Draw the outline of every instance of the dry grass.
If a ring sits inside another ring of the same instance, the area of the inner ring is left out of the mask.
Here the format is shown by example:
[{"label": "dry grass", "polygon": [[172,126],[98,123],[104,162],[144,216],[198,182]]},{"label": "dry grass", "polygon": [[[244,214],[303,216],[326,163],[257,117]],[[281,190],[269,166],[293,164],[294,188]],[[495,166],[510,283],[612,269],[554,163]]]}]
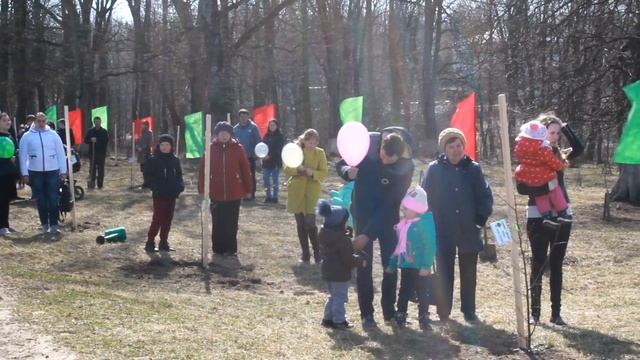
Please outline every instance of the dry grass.
[{"label": "dry grass", "polygon": [[[563,329],[542,324],[533,335],[534,356],[515,351],[515,324],[508,248],[498,248],[499,262],[479,265],[478,312],[484,324],[469,327],[454,310],[450,327],[434,322],[434,333],[424,335],[417,328],[417,321],[399,333],[383,323],[377,331],[366,333],[359,326],[355,289],[351,290],[347,313],[357,326],[350,332],[333,332],[319,326],[326,293],[317,266],[297,264],[299,254],[293,217],[286,213],[284,205],[266,206],[259,201],[242,207],[238,262],[218,258],[206,271],[198,266],[201,227],[199,205],[195,194],[194,171],[187,171],[188,193],[180,198],[170,241],[177,251],[161,256],[148,256],[142,249],[151,215],[151,201],[148,192],[128,189],[130,169],[124,163],[107,169],[108,179],[105,190],[89,192],[77,205],[81,231],[67,232],[59,242],[37,235],[36,213],[31,203],[18,204],[12,208],[11,223],[24,232],[0,241],[0,278],[21,290],[15,314],[76,352],[81,359],[161,358],[165,359],[254,358],[530,358],[640,358],[639,333],[640,310],[638,292],[640,211],[636,209],[612,210],[615,220],[609,223],[600,220],[603,185],[598,168],[588,166],[579,170],[583,188],[574,186],[578,169],[570,169],[567,176],[577,218],[567,257],[563,298],[563,316],[571,325]],[[126,226],[129,238],[125,244],[97,246],[93,240],[100,231],[115,226]],[[485,168],[497,194],[502,194],[502,171],[498,168]],[[549,316],[548,285],[543,290],[543,321]],[[495,218],[506,212],[503,202],[496,196]],[[340,182],[333,176],[326,187],[336,186]],[[376,276],[380,276],[380,265],[374,264]],[[84,182],[85,172],[78,177]]]}]

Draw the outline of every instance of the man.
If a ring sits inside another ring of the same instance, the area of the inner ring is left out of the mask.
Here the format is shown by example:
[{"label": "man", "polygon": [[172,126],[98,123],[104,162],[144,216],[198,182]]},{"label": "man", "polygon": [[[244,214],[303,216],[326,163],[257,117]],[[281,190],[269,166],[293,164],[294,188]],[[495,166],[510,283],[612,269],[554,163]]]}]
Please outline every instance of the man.
[{"label": "man", "polygon": [[261,140],[257,125],[251,120],[249,118],[249,111],[245,109],[240,109],[238,113],[239,119],[239,123],[234,126],[234,135],[243,147],[249,161],[253,184],[253,191],[250,197],[245,198],[245,200],[255,200],[256,184],[256,176],[255,178],[256,162],[255,147]]},{"label": "man", "polygon": [[[66,132],[65,128],[66,124],[64,119],[59,119],[58,122],[58,128],[56,131],[57,133],[60,137],[62,141],[63,145],[67,146],[66,141]],[[74,147],[75,145],[74,134],[72,129],[71,128],[69,129],[70,133],[70,138],[71,146]]]},{"label": "man", "polygon": [[136,145],[137,157],[141,172],[144,172],[144,164],[151,156],[151,149],[153,142],[153,133],[149,129],[149,121],[142,121],[142,127],[141,132]]},{"label": "man", "polygon": [[30,185],[34,196],[37,200],[38,211],[43,233],[60,234],[58,222],[59,210],[58,204],[59,198],[59,184],[67,178],[67,164],[62,142],[59,136],[46,125],[46,115],[40,111],[35,117],[34,123],[30,130],[23,135],[19,144],[19,152],[20,166],[23,182]]},{"label": "man", "polygon": [[97,177],[97,187],[102,190],[104,178],[104,168],[109,137],[107,130],[101,127],[101,118],[96,116],[94,119],[94,126],[87,133],[84,139],[84,144],[90,144],[90,154],[91,158],[89,188],[92,189],[95,187]]},{"label": "man", "polygon": [[[348,166],[343,160],[335,166],[339,174],[345,181],[355,181],[353,190],[351,210],[353,215],[356,238],[353,243],[354,249],[363,251],[368,264],[373,264],[373,241],[378,238],[380,247],[380,255],[383,269],[387,267],[391,256],[397,244],[397,237],[393,226],[399,222],[399,210],[400,204],[410,185],[414,169],[413,161],[408,158],[410,152],[403,138],[396,131],[401,132],[410,144],[410,136],[406,131],[394,128],[389,132],[373,133],[369,153],[356,167]],[[374,317],[373,298],[374,294],[372,266],[357,269],[357,283],[358,299],[363,328],[368,329],[378,327]],[[381,287],[381,302],[384,320],[389,322],[395,315],[395,309],[397,274],[384,272]]]}]

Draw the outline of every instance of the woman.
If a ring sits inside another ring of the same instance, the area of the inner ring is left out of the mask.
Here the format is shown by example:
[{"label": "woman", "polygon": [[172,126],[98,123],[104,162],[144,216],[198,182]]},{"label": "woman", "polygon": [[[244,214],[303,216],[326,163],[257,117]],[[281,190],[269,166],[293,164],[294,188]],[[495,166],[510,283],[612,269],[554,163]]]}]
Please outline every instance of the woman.
[{"label": "woman", "polygon": [[280,130],[278,121],[275,119],[269,120],[268,130],[262,140],[268,147],[269,151],[267,156],[262,161],[262,168],[263,180],[266,191],[265,203],[278,203],[279,181],[279,175],[282,164],[281,152],[284,145],[284,138]]},{"label": "woman", "polygon": [[477,264],[478,254],[483,248],[480,232],[492,212],[493,200],[491,189],[485,179],[480,166],[464,153],[466,139],[460,129],[448,128],[439,133],[439,145],[444,153],[429,164],[422,186],[428,194],[428,204],[434,216],[437,242],[436,263],[440,281],[441,298],[438,305],[438,314],[441,321],[448,320],[452,308],[455,258],[457,251],[459,261],[461,310],[467,322],[477,322],[475,302]]},{"label": "woman", "polygon": [[[539,322],[541,311],[540,299],[542,288],[542,275],[548,260],[550,274],[551,312],[550,322],[561,326],[566,324],[560,315],[561,305],[562,275],[562,267],[571,231],[571,223],[562,223],[557,229],[544,226],[542,216],[535,205],[535,196],[548,191],[546,185],[541,189],[522,186],[517,187],[520,194],[529,195],[529,199],[526,213],[527,221],[527,232],[532,253],[530,282],[531,290],[531,315],[530,322],[534,324]],[[570,144],[569,153],[566,157],[567,161],[573,159],[582,153],[583,149],[582,145],[571,129],[558,118],[551,114],[541,114],[537,120],[547,127],[547,140],[551,143],[555,155],[563,160],[563,153],[558,146],[561,134],[565,135]],[[557,171],[557,180],[568,205],[567,215],[572,216],[571,208],[564,181],[564,170]]]},{"label": "woman", "polygon": [[317,236],[318,230],[316,224],[315,207],[320,195],[321,183],[328,175],[327,160],[324,150],[318,147],[319,135],[315,129],[308,129],[298,138],[298,144],[303,150],[304,159],[302,164],[296,168],[285,167],[284,172],[289,178],[287,183],[288,187],[287,211],[294,214],[296,222],[298,236],[302,251],[301,262],[308,263],[310,259],[309,242],[311,242],[315,264],[320,263],[319,245]]},{"label": "woman", "polygon": [[16,160],[16,156],[17,142],[10,132],[11,122],[10,117],[5,113],[0,113],[0,235],[15,232],[15,230],[9,226],[9,217],[10,201],[17,197],[16,188],[17,173]]}]

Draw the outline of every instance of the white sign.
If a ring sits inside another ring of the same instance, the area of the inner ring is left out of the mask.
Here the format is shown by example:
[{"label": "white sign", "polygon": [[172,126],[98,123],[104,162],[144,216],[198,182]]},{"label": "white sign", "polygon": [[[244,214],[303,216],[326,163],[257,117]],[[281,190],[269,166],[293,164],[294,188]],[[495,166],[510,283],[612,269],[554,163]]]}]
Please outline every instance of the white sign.
[{"label": "white sign", "polygon": [[512,240],[512,236],[506,219],[501,219],[490,224],[490,225],[495,241],[497,245],[504,245],[510,243]]}]

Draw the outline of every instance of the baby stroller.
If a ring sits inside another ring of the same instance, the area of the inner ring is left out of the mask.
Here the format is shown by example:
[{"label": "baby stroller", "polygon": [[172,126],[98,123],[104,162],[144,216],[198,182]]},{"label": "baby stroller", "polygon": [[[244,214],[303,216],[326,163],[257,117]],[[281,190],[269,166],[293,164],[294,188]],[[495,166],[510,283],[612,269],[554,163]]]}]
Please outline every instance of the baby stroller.
[{"label": "baby stroller", "polygon": [[[80,157],[78,156],[76,151],[75,151],[72,146],[71,151],[71,158],[72,170],[74,174],[80,171],[81,166]],[[76,180],[74,178],[74,186],[75,200],[82,200],[84,196],[84,189],[79,185],[78,185]],[[65,146],[65,154],[66,152],[66,144]]]}]

